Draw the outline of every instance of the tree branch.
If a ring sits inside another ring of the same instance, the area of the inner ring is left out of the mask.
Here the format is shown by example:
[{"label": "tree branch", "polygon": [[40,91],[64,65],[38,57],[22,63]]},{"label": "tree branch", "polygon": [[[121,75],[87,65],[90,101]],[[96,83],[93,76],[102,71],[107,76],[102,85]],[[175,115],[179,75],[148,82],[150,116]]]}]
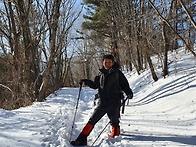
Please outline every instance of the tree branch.
[{"label": "tree branch", "polygon": [[161,21],[165,22],[169,27],[181,40],[185,45],[188,50],[195,56],[193,57],[196,57],[196,53],[192,51],[184,39],[175,31],[171,25],[160,13],[154,5],[150,0],[148,0],[148,1],[155,11],[159,17]]},{"label": "tree branch", "polygon": [[178,1],[183,8],[189,18],[195,29],[196,29],[196,24],[193,19],[193,18],[190,14],[186,7],[184,5],[181,0],[178,0]]}]

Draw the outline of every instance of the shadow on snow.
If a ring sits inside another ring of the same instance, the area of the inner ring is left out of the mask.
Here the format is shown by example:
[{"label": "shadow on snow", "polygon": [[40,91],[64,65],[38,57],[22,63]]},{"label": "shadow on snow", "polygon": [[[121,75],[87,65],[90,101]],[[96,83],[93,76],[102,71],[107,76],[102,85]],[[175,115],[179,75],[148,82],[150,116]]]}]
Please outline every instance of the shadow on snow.
[{"label": "shadow on snow", "polygon": [[195,88],[196,86],[196,85],[191,85],[190,83],[195,80],[195,76],[194,75],[189,77],[184,76],[177,79],[173,81],[162,86],[149,94],[145,97],[136,102],[137,103],[131,106],[138,106],[148,104],[157,100],[163,98],[179,93],[190,88]]},{"label": "shadow on snow", "polygon": [[196,145],[196,136],[161,136],[163,137],[159,136],[161,137],[156,136],[152,136],[136,135],[126,134],[122,133],[121,135],[125,137],[123,139],[129,140],[132,141],[154,141],[152,142],[157,141],[168,141],[175,142],[183,144],[192,145]]}]

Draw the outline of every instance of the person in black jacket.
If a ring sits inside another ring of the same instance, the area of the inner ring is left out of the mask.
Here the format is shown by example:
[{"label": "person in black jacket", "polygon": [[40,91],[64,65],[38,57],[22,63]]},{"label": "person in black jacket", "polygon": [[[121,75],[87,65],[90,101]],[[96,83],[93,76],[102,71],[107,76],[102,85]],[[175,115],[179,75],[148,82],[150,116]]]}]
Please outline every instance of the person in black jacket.
[{"label": "person in black jacket", "polygon": [[123,73],[119,70],[119,66],[114,60],[114,59],[113,55],[108,54],[110,55],[104,55],[103,58],[103,66],[100,70],[99,75],[95,77],[94,81],[88,80],[89,79],[84,79],[80,80],[80,84],[84,83],[86,85],[94,89],[98,89],[99,99],[100,99],[98,104],[88,122],[83,129],[76,140],[71,142],[72,145],[77,146],[87,145],[87,138],[96,123],[106,114],[107,114],[110,120],[110,123],[112,127],[112,131],[111,135],[109,135],[110,138],[114,138],[115,136],[119,136],[120,132],[120,128],[119,124],[121,101],[123,97],[123,95],[122,90],[126,94],[129,99],[132,99],[133,95],[133,93],[126,78]]}]

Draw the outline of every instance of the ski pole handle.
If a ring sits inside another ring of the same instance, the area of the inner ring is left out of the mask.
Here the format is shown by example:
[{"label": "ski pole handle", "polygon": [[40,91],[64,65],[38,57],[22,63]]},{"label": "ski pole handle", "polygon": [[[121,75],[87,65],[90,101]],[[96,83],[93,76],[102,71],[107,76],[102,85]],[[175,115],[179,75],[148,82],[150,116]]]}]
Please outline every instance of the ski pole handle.
[{"label": "ski pole handle", "polygon": [[122,106],[122,114],[124,114],[125,107],[125,103],[123,103]]},{"label": "ski pole handle", "polygon": [[128,101],[126,100],[130,98],[128,97],[125,98],[127,99],[124,99],[121,105],[122,105],[122,114],[124,114],[125,106],[125,102]]}]

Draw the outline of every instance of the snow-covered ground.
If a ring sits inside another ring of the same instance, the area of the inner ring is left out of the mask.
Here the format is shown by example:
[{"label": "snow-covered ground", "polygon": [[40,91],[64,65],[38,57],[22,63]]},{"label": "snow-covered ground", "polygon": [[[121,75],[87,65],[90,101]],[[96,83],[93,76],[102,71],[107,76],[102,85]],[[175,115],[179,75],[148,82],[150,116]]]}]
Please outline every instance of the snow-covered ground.
[{"label": "snow-covered ground", "polygon": [[[182,146],[196,146],[196,58],[189,53],[185,53],[184,50],[179,50],[177,55],[176,52],[170,53],[169,60],[174,62],[169,63],[169,75],[164,80],[161,76],[161,69],[156,71],[160,80],[153,82],[149,71],[145,71],[138,76],[135,72],[125,73],[127,78],[134,93],[134,99],[130,100],[128,105],[125,109],[125,114],[121,114],[121,135],[114,139],[108,139],[106,135],[110,133],[110,126],[108,126],[94,145],[94,146],[107,147],[156,147],[169,146],[173,147]],[[71,147],[69,142],[78,93],[79,88],[62,88],[55,93],[50,95],[45,102],[36,102],[31,106],[12,111],[8,111],[0,109],[0,147]],[[81,95],[72,136],[72,140],[76,138],[94,110],[93,102],[94,94],[98,91],[88,88],[82,88]],[[108,122],[107,116],[104,116],[96,125],[88,138],[88,145],[91,145],[98,135]],[[158,62],[154,56],[153,61],[154,63]]]}]

